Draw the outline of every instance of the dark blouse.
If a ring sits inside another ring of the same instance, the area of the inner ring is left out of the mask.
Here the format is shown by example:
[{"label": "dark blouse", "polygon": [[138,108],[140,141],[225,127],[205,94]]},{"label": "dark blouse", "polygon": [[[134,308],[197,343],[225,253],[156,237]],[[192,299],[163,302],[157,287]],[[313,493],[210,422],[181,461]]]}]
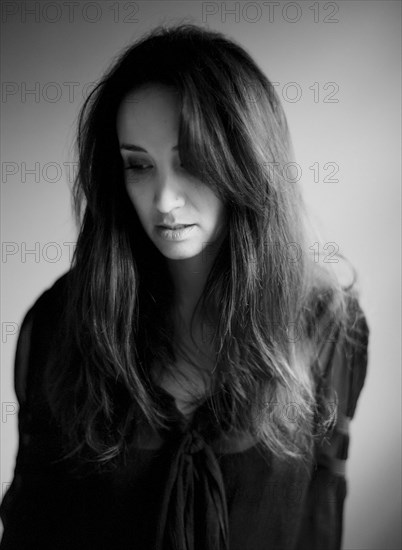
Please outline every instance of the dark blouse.
[{"label": "dark blouse", "polygon": [[353,298],[355,315],[349,333],[357,339],[355,345],[339,337],[323,343],[319,358],[323,383],[338,393],[337,423],[327,440],[316,446],[315,456],[308,469],[296,463],[279,459],[245,437],[211,439],[208,424],[209,413],[208,400],[198,407],[189,425],[176,405],[174,398],[162,388],[156,389],[161,402],[171,413],[170,429],[162,433],[149,435],[132,446],[128,462],[115,472],[93,473],[77,478],[63,461],[58,461],[61,450],[61,436],[41,392],[41,368],[45,363],[66,281],[65,275],[39,297],[27,313],[20,330],[15,359],[15,389],[19,404],[19,445],[13,480],[1,504],[0,513],[4,528],[1,550],[127,549],[156,550],[340,550],[341,544],[344,500],[346,495],[345,465],[348,453],[348,423],[353,416],[366,373],[369,330],[357,300]]}]

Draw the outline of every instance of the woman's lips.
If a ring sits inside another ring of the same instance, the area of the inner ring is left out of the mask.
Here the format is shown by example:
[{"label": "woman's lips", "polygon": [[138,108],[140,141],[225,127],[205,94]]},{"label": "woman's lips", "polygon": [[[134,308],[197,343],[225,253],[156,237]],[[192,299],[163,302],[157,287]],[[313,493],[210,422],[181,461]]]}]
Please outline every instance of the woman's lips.
[{"label": "woman's lips", "polygon": [[156,231],[158,235],[165,240],[176,241],[180,241],[186,239],[187,237],[194,228],[196,224],[178,224],[174,226],[164,226],[162,225],[156,226]]}]

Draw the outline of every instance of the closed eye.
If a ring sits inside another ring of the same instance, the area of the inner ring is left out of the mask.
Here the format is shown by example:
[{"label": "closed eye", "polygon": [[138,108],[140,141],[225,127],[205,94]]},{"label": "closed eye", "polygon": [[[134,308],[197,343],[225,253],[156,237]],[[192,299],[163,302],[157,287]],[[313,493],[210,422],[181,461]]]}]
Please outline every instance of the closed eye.
[{"label": "closed eye", "polygon": [[150,168],[152,168],[152,165],[150,165],[139,163],[131,163],[125,167],[125,170],[129,170],[137,172],[143,172]]},{"label": "closed eye", "polygon": [[[141,163],[136,163],[138,164],[131,163],[125,167],[125,170],[129,170],[141,172],[146,170],[152,168],[152,165],[143,164]],[[180,163],[179,167],[186,169],[186,166],[182,163]]]}]

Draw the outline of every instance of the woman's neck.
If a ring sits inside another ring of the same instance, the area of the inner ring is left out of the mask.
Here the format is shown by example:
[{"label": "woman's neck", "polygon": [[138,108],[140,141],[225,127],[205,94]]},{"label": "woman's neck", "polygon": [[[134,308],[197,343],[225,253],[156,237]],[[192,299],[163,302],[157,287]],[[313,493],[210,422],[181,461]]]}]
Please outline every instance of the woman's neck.
[{"label": "woman's neck", "polygon": [[174,306],[184,320],[189,321],[194,311],[196,305],[202,293],[204,288],[215,257],[214,255],[202,253],[193,257],[180,260],[175,260],[167,259],[168,268],[173,281],[175,295]]},{"label": "woman's neck", "polygon": [[194,258],[189,259],[168,261],[169,269],[173,281],[175,293],[175,308],[179,310],[185,317],[191,315],[202,292],[205,286],[208,274],[203,266]]}]

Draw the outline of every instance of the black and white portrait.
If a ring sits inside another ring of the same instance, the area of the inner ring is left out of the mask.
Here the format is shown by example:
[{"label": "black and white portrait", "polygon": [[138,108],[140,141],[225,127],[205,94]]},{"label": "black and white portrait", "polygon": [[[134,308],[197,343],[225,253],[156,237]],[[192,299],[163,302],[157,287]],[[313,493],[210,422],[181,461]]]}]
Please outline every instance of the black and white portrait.
[{"label": "black and white portrait", "polygon": [[201,2],[197,1],[5,1],[1,3],[2,27],[2,241],[1,496],[2,550],[126,549],[157,550],[393,550],[400,548],[400,81],[401,3],[393,1]]}]

